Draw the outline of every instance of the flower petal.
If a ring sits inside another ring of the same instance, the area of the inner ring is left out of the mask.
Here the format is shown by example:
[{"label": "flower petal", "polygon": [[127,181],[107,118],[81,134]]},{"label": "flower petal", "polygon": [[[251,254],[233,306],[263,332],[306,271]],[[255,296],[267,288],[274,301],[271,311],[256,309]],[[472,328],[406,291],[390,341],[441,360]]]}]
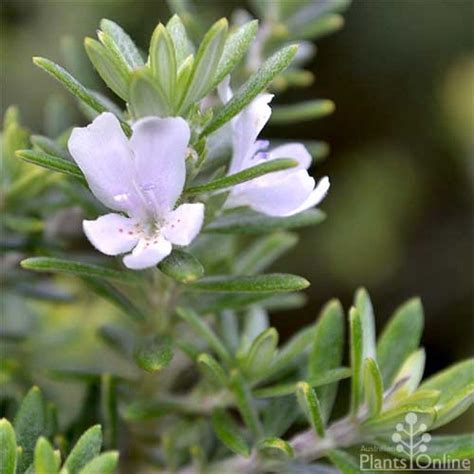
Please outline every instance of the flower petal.
[{"label": "flower petal", "polygon": [[165,237],[174,244],[182,246],[189,245],[200,232],[204,219],[204,205],[201,203],[181,204],[179,207],[168,215],[166,224],[162,230]]},{"label": "flower petal", "polygon": [[261,147],[261,143],[257,143],[257,137],[269,119],[271,114],[271,109],[268,104],[273,99],[273,94],[260,94],[243,110],[233,122],[233,155],[229,171],[230,174],[237,172],[249,166],[248,162],[258,150],[256,149]]},{"label": "flower petal", "polygon": [[132,154],[126,137],[117,118],[112,113],[102,113],[87,127],[74,129],[69,139],[68,146],[70,153],[84,174],[91,190],[98,199],[109,208],[130,213],[131,209],[136,203],[136,194],[132,185],[133,169]]},{"label": "flower petal", "polygon": [[137,243],[139,239],[140,233],[137,229],[135,220],[114,213],[110,213],[100,217],[95,220],[83,220],[83,227],[85,234],[94,247],[106,255],[116,255],[130,251]]},{"label": "flower petal", "polygon": [[171,243],[162,237],[159,237],[155,240],[145,239],[141,239],[131,254],[126,255],[123,259],[125,266],[134,270],[140,270],[156,266],[158,263],[171,253],[172,247]]},{"label": "flower petal", "polygon": [[299,162],[298,168],[307,169],[311,166],[312,158],[305,146],[299,143],[289,143],[284,145],[279,146],[270,151],[269,154],[268,159],[286,158],[290,158],[295,160]]},{"label": "flower petal", "polygon": [[133,134],[129,144],[134,152],[137,183],[144,195],[150,208],[161,216],[172,209],[183,189],[186,175],[185,161],[187,148],[190,137],[190,130],[186,121],[181,118],[168,118],[164,119],[153,117],[149,117],[137,121],[133,126]]},{"label": "flower petal", "polygon": [[292,214],[296,214],[302,212],[315,206],[321,202],[324,198],[329,190],[330,184],[328,177],[323,177],[318,183],[315,189],[311,193],[309,197],[304,201],[302,205],[292,212]]},{"label": "flower petal", "polygon": [[232,191],[228,206],[233,207],[239,205],[247,205],[259,212],[272,216],[286,216],[294,214],[303,203],[307,200],[314,188],[315,183],[313,178],[309,176],[306,170],[298,170],[292,171],[278,172],[279,178],[272,177],[273,173],[235,187]]}]

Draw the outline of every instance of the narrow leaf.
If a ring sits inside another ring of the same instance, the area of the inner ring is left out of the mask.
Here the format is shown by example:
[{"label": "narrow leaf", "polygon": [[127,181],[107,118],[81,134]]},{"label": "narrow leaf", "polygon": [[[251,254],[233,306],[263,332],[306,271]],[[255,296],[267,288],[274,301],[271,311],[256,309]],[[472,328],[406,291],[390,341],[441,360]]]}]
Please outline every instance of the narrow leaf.
[{"label": "narrow leaf", "polygon": [[319,100],[314,100],[301,103],[283,106],[276,106],[272,107],[271,124],[287,124],[313,120],[329,115],[336,109],[333,101],[321,99]]},{"label": "narrow leaf", "polygon": [[227,376],[223,368],[211,355],[203,353],[198,356],[197,361],[198,367],[207,378],[219,386],[226,387],[228,383]]},{"label": "narrow leaf", "polygon": [[349,314],[350,336],[350,355],[352,372],[351,385],[351,412],[354,417],[356,415],[361,401],[361,392],[363,385],[362,375],[363,353],[363,333],[361,317],[356,308],[351,308]]},{"label": "narrow leaf", "polygon": [[360,463],[352,456],[348,453],[344,451],[340,450],[331,450],[328,452],[328,456],[331,462],[339,469],[342,474],[360,474]]},{"label": "narrow leaf", "polygon": [[397,388],[390,398],[391,403],[396,403],[396,401],[404,400],[408,396],[412,394],[418,387],[423,375],[425,364],[425,352],[423,349],[419,349],[409,356],[403,364],[394,379],[393,385],[398,387]]},{"label": "narrow leaf", "polygon": [[274,458],[278,458],[279,455],[281,455],[285,458],[290,458],[294,457],[294,451],[291,445],[286,441],[280,438],[266,438],[258,443],[258,450],[264,453],[268,453],[269,457]]},{"label": "narrow leaf", "polygon": [[227,363],[231,361],[231,356],[221,341],[212,330],[195,312],[188,308],[178,308],[177,313],[180,317],[193,327],[196,332],[208,342],[208,343],[222,359]]},{"label": "narrow leaf", "polygon": [[194,282],[200,279],[204,274],[204,268],[197,258],[191,254],[182,250],[174,249],[170,255],[160,262],[158,267],[163,273],[177,281],[185,284]]},{"label": "narrow leaf", "polygon": [[166,26],[168,31],[171,36],[174,46],[176,57],[177,63],[179,67],[189,55],[194,53],[193,46],[188,37],[184,25],[178,15],[174,15],[168,22]]},{"label": "narrow leaf", "polygon": [[298,402],[306,417],[315,431],[320,437],[324,437],[325,433],[324,423],[321,414],[321,410],[318,398],[315,392],[307,382],[298,382],[296,390],[296,394]]},{"label": "narrow leaf", "polygon": [[40,437],[36,444],[34,455],[34,470],[35,474],[55,474],[58,472],[58,468],[57,459],[54,451],[52,447],[46,438]]},{"label": "narrow leaf", "polygon": [[211,192],[219,190],[226,189],[268,174],[274,172],[292,168],[298,165],[298,164],[295,160],[282,158],[271,160],[263,163],[246,169],[232,175],[226,176],[205,184],[191,187],[186,189],[186,193],[191,194],[195,194],[207,192]]},{"label": "narrow leaf", "polygon": [[308,22],[299,28],[295,29],[293,37],[300,40],[307,39],[314,40],[333,33],[341,29],[344,25],[344,18],[338,14],[327,14],[329,15],[324,15],[318,18],[314,21]]},{"label": "narrow leaf", "polygon": [[215,410],[212,415],[212,426],[219,440],[232,451],[237,454],[246,457],[250,456],[250,448],[245,439],[239,432],[239,430],[233,419],[223,410]]},{"label": "narrow leaf", "polygon": [[15,474],[17,461],[16,456],[16,450],[17,448],[15,432],[9,421],[4,418],[0,420],[0,474]]},{"label": "narrow leaf", "polygon": [[87,430],[79,439],[76,443],[66,459],[64,466],[68,474],[79,474],[82,469],[86,466],[88,462],[95,458],[100,452],[102,444],[102,434],[100,425],[95,425]]},{"label": "narrow leaf", "polygon": [[139,367],[148,372],[155,372],[161,370],[169,365],[173,357],[173,354],[171,346],[171,341],[168,339],[159,339],[154,338],[151,340],[145,340],[137,347],[134,353],[134,359]]},{"label": "narrow leaf", "polygon": [[49,272],[62,273],[86,277],[104,278],[130,284],[139,284],[140,278],[131,272],[123,271],[119,271],[108,268],[95,265],[61,259],[50,257],[32,257],[26,259],[21,262],[21,266],[26,269],[43,272]]},{"label": "narrow leaf", "polygon": [[256,337],[251,346],[246,357],[242,362],[244,373],[251,379],[263,375],[271,363],[276,351],[278,343],[278,334],[275,328],[269,328],[264,331],[257,337]]},{"label": "narrow leaf", "polygon": [[296,45],[290,45],[277,52],[273,55],[263,64],[259,70],[255,72],[233,97],[215,116],[203,131],[201,135],[206,136],[218,129],[234,117],[242,110],[260,93],[267,87],[274,78],[288,66],[298,50]]},{"label": "narrow leaf", "polygon": [[102,374],[100,380],[100,411],[102,422],[104,429],[104,445],[109,448],[111,447],[115,447],[117,443],[118,421],[117,390],[117,383],[116,379],[113,375],[106,373],[108,374]]},{"label": "narrow leaf", "polygon": [[419,345],[423,326],[423,310],[419,299],[412,299],[407,302],[397,309],[391,319],[386,325],[381,336],[379,338],[377,346],[377,359],[383,378],[384,386],[388,387],[392,381],[397,371],[409,355],[417,349]]},{"label": "narrow leaf", "polygon": [[81,470],[79,474],[113,474],[115,471],[118,463],[119,453],[114,451],[109,451],[111,452],[106,452],[99,455],[87,463]]},{"label": "narrow leaf", "polygon": [[45,136],[39,135],[31,135],[30,139],[33,145],[38,148],[45,153],[50,155],[57,156],[66,160],[70,160],[70,156],[68,151],[61,145],[55,141]]},{"label": "narrow leaf", "polygon": [[362,326],[363,346],[363,360],[369,357],[375,359],[376,357],[376,346],[375,325],[373,307],[369,296],[367,292],[363,287],[356,292],[355,299],[355,305],[360,316]]},{"label": "narrow leaf", "polygon": [[253,211],[235,212],[225,214],[206,226],[205,232],[217,233],[264,234],[274,230],[290,229],[304,227],[321,223],[325,219],[325,215],[321,210],[311,209],[289,217],[272,217],[263,215]]},{"label": "narrow leaf", "polygon": [[164,117],[169,115],[169,105],[164,93],[161,89],[160,85],[154,80],[146,70],[137,70],[132,76],[129,94],[129,104],[130,110],[134,117],[138,118],[150,116],[155,116]]},{"label": "narrow leaf", "polygon": [[85,184],[86,182],[81,170],[76,164],[61,157],[48,154],[41,151],[31,150],[19,150],[15,153],[20,159],[48,169],[73,176]]},{"label": "narrow leaf", "polygon": [[383,384],[381,375],[376,362],[371,358],[366,358],[364,365],[364,387],[365,399],[368,409],[368,417],[370,418],[378,415],[382,409],[383,397]]},{"label": "narrow leaf", "polygon": [[463,389],[455,396],[447,402],[442,404],[438,401],[435,407],[436,415],[436,420],[430,429],[434,429],[442,426],[457,418],[467,410],[469,409],[474,402],[474,382]]},{"label": "narrow leaf", "polygon": [[287,274],[265,274],[267,275],[245,276],[234,276],[212,277],[204,278],[197,282],[188,286],[199,291],[224,292],[238,292],[242,293],[253,292],[282,292],[303,290],[309,286],[309,282],[303,278],[295,275]]}]

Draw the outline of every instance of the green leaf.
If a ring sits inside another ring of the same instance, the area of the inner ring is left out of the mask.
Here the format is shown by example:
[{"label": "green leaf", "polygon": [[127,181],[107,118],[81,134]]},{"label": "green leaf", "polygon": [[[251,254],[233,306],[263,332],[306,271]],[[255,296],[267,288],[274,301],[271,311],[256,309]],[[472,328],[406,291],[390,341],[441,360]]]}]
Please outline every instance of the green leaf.
[{"label": "green leaf", "polygon": [[377,359],[383,378],[384,386],[387,387],[391,384],[396,373],[408,356],[418,348],[423,327],[423,311],[420,300],[416,298],[410,300],[397,309],[391,319],[384,328],[383,332],[378,341],[377,348]]},{"label": "green leaf", "polygon": [[191,187],[186,189],[186,194],[196,194],[215,191],[229,188],[237,185],[274,172],[292,168],[299,164],[294,159],[280,158],[278,159],[270,160],[255,166],[250,167],[232,175],[226,176],[205,184]]},{"label": "green leaf", "polygon": [[40,437],[37,442],[34,453],[34,470],[35,474],[56,474],[59,467],[55,453],[52,447],[46,438]]},{"label": "green leaf", "polygon": [[298,239],[298,235],[282,232],[278,232],[262,237],[254,242],[239,255],[235,263],[235,273],[248,275],[258,273],[265,269],[287,251],[296,245]]},{"label": "green leaf", "polygon": [[168,31],[161,22],[155,29],[152,36],[150,46],[150,67],[155,80],[158,81],[170,104],[174,103],[173,102],[176,87],[177,75],[177,63],[173,41]]},{"label": "green leaf", "polygon": [[166,27],[168,31],[171,36],[173,42],[176,55],[176,60],[179,67],[189,55],[193,54],[193,46],[189,39],[187,35],[186,30],[181,20],[178,15],[173,15],[171,19],[167,23]]},{"label": "green leaf", "polygon": [[195,312],[188,308],[177,308],[177,314],[192,327],[203,339],[205,339],[210,346],[221,358],[224,362],[228,363],[232,360],[230,354],[220,340],[212,330]]},{"label": "green leaf", "polygon": [[158,267],[163,273],[177,281],[185,284],[194,282],[200,279],[204,274],[204,268],[197,258],[191,254],[179,249],[174,249],[170,255],[160,262]]},{"label": "green leaf", "polygon": [[[320,387],[326,385],[332,384],[342,379],[350,377],[351,373],[351,369],[344,367],[338,367],[340,368],[331,369],[324,373],[316,377],[307,380],[306,382],[313,387]],[[268,398],[284,396],[294,393],[297,387],[297,382],[290,382],[253,390],[253,392],[256,397],[263,398]]]},{"label": "green leaf", "polygon": [[[344,316],[343,309],[339,301],[335,300],[331,300],[324,307],[316,324],[312,349],[309,357],[308,366],[308,378],[313,379],[322,374],[341,365],[342,361],[344,345]],[[328,385],[317,390],[317,394],[320,401],[324,421],[327,421],[333,406],[337,390],[337,385]]]},{"label": "green leaf", "polygon": [[137,347],[134,353],[134,357],[135,361],[139,367],[148,372],[155,372],[161,370],[169,365],[173,357],[171,342],[168,338],[158,340],[154,338],[151,340],[145,340]]},{"label": "green leaf", "polygon": [[322,418],[320,405],[316,393],[308,383],[303,381],[297,383],[296,392],[297,399],[300,407],[313,428],[320,437],[324,437],[325,433],[324,422]]},{"label": "green leaf", "polygon": [[378,415],[381,411],[383,402],[383,384],[381,374],[375,360],[369,357],[370,358],[365,359],[364,366],[364,384],[365,402],[367,403],[368,411],[368,417],[371,418]]},{"label": "green leaf", "polygon": [[68,151],[55,141],[45,136],[39,135],[31,135],[30,139],[33,145],[38,148],[45,153],[62,158],[65,160],[70,160],[70,155]]},{"label": "green leaf", "polygon": [[275,328],[268,328],[255,338],[246,356],[242,361],[243,372],[251,379],[258,377],[265,373],[271,363],[276,351],[278,344],[278,334]]},{"label": "green leaf", "polygon": [[263,432],[263,428],[259,419],[257,410],[249,387],[246,381],[243,377],[236,369],[231,372],[231,389],[234,395],[237,407],[245,424],[256,438],[260,437]]},{"label": "green leaf", "polygon": [[118,420],[117,391],[117,383],[116,378],[112,375],[107,373],[101,375],[100,382],[100,410],[101,418],[104,428],[104,445],[107,447],[111,447],[116,446],[117,442]]},{"label": "green leaf", "polygon": [[204,278],[197,282],[189,285],[190,288],[201,291],[222,292],[238,292],[242,293],[253,292],[271,292],[271,293],[303,290],[309,286],[309,282],[303,278],[295,275],[287,274],[265,274],[267,275],[243,276],[222,276],[210,277]]},{"label": "green leaf", "polygon": [[137,306],[123,293],[106,281],[99,278],[91,277],[83,277],[83,279],[95,293],[113,304],[123,311],[124,313],[135,321],[145,321],[147,318],[144,312]]},{"label": "green leaf", "polygon": [[291,105],[281,106],[276,106],[272,107],[271,124],[288,124],[314,120],[331,114],[335,109],[335,104],[331,100],[319,99]]},{"label": "green leaf", "polygon": [[294,30],[293,38],[301,40],[306,39],[314,40],[333,33],[341,29],[344,25],[344,18],[338,14],[328,14],[316,19],[315,21],[308,22],[300,27]]},{"label": "green leaf", "polygon": [[129,98],[129,107],[132,114],[136,118],[151,116],[158,116],[163,117],[168,116],[170,111],[168,102],[160,86],[147,70],[139,70],[133,73],[130,85]]},{"label": "green leaf", "polygon": [[205,376],[210,380],[219,386],[224,387],[228,385],[227,375],[222,367],[211,355],[203,353],[198,356],[197,361],[198,367]]},{"label": "green leaf", "polygon": [[22,473],[33,461],[34,449],[38,438],[44,433],[45,427],[45,409],[42,395],[38,387],[33,387],[28,393],[22,401],[14,420],[13,426],[15,430],[17,443],[22,449],[22,455],[18,463],[17,469]]},{"label": "green leaf", "polygon": [[349,314],[350,336],[350,356],[352,372],[351,385],[351,412],[354,417],[356,415],[361,401],[361,392],[363,385],[362,375],[363,353],[363,333],[362,322],[360,314],[355,307],[351,307]]},{"label": "green leaf", "polygon": [[[130,73],[124,66],[118,56],[112,52],[102,44],[91,38],[85,38],[84,45],[89,58],[100,76],[111,90],[125,101],[128,100],[129,92]],[[102,42],[104,40],[102,35]]]},{"label": "green leaf", "polygon": [[229,35],[225,43],[221,59],[220,59],[214,78],[211,90],[218,86],[227,75],[231,73],[231,72],[244,57],[249,47],[257,32],[258,26],[258,20],[253,20],[243,25],[236,31]]},{"label": "green leaf", "polygon": [[246,457],[250,456],[250,448],[244,437],[240,434],[238,426],[226,411],[217,408],[212,414],[212,426],[219,440],[232,451],[237,454]]},{"label": "green leaf", "polygon": [[279,73],[286,69],[297,52],[297,45],[290,45],[280,50],[271,56],[248,80],[238,91],[234,96],[213,118],[201,134],[204,136],[208,135],[218,129],[229,121],[248,105],[258,94],[262,92]]},{"label": "green leaf", "polygon": [[289,217],[274,217],[266,216],[250,210],[241,212],[235,211],[221,216],[205,227],[206,232],[218,233],[265,234],[274,230],[290,229],[303,227],[318,224],[325,219],[325,215],[321,210],[311,209]]},{"label": "green leaf", "polygon": [[26,269],[43,272],[49,272],[62,273],[86,277],[92,277],[109,279],[128,284],[137,284],[141,281],[139,277],[130,272],[124,271],[119,271],[100,266],[50,257],[32,257],[26,259],[21,262],[21,266]]},{"label": "green leaf", "polygon": [[79,474],[111,474],[115,472],[118,463],[119,453],[115,451],[109,451],[101,454],[90,461],[83,467]]},{"label": "green leaf", "polygon": [[226,38],[227,37],[228,23],[226,19],[222,18],[215,23],[209,30],[204,37],[197,52],[192,72],[187,85],[187,89],[180,107],[180,111],[186,111],[189,106],[203,98],[213,87],[213,79],[215,75],[217,67],[221,58]]},{"label": "green leaf", "polygon": [[257,449],[272,458],[277,458],[281,456],[284,458],[290,458],[294,457],[294,451],[291,445],[286,441],[280,438],[266,438],[261,441],[257,444]]},{"label": "green leaf", "polygon": [[436,419],[431,428],[432,429],[442,426],[448,423],[463,414],[474,402],[474,382],[463,389],[454,397],[450,401],[443,404],[437,403],[435,407],[436,413]]},{"label": "green leaf", "polygon": [[375,359],[376,357],[376,346],[375,325],[373,307],[369,296],[367,292],[363,287],[356,292],[355,299],[355,306],[360,315],[362,327],[363,345],[363,361],[368,357]]},{"label": "green leaf", "polygon": [[339,469],[342,474],[361,474],[360,465],[355,458],[348,453],[344,451],[340,450],[333,450],[328,451],[328,457],[333,464]]},{"label": "green leaf", "polygon": [[100,23],[100,28],[110,36],[116,45],[118,51],[120,51],[125,61],[132,70],[144,66],[143,60],[135,44],[129,36],[119,25],[108,19],[102,19]]},{"label": "green leaf", "polygon": [[86,465],[100,453],[102,442],[102,434],[100,425],[95,425],[87,430],[79,439],[76,443],[66,459],[64,466],[68,474],[79,474]]},{"label": "green leaf", "polygon": [[17,461],[16,456],[16,451],[17,447],[15,433],[13,428],[9,421],[4,418],[0,420],[0,474],[15,474]]},{"label": "green leaf", "polygon": [[19,150],[15,153],[17,157],[27,162],[32,163],[38,166],[55,171],[73,176],[79,179],[82,183],[86,184],[86,181],[82,172],[78,166],[72,162],[58,156],[54,156],[40,151],[32,150]]}]

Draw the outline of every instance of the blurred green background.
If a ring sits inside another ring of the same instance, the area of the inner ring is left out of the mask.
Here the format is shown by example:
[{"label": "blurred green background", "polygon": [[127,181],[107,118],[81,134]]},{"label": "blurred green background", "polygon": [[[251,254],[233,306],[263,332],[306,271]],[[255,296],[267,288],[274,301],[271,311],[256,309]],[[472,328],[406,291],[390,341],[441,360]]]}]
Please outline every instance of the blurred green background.
[{"label": "blurred green background", "polygon": [[[275,269],[302,274],[312,282],[308,305],[303,309],[275,314],[273,321],[286,335],[314,318],[322,304],[332,297],[339,297],[348,308],[355,288],[364,284],[372,295],[379,327],[399,303],[414,295],[421,296],[426,310],[426,329],[423,341],[428,353],[428,374],[472,353],[473,331],[473,151],[474,54],[473,49],[474,3],[470,0],[356,0],[345,16],[347,25],[341,32],[318,41],[317,59],[307,68],[316,71],[316,81],[311,88],[292,90],[277,99],[284,102],[320,97],[335,100],[336,112],[325,120],[266,129],[265,134],[271,138],[319,139],[328,140],[332,150],[328,159],[313,170],[315,176],[329,174],[333,188],[321,207],[329,214],[325,224],[303,233],[301,244],[276,265]],[[101,18],[107,17],[120,23],[144,50],[155,24],[170,17],[165,1],[102,1],[82,0],[46,1],[2,0],[1,12],[2,113],[9,104],[19,104],[26,124],[36,133],[43,131],[46,99],[52,94],[70,104],[71,124],[80,119],[73,102],[57,83],[32,64],[31,57],[39,54],[64,64],[60,52],[61,39],[66,33],[79,40],[86,36],[93,36]],[[246,5],[242,2],[214,2],[199,0],[198,9],[209,10],[210,21]],[[84,71],[82,81],[94,81],[91,71]]]}]

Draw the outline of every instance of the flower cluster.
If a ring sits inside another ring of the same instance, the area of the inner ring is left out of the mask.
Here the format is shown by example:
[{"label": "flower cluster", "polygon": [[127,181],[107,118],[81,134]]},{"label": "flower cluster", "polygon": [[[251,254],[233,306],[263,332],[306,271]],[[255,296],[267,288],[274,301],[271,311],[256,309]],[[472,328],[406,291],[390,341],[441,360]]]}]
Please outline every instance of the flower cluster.
[{"label": "flower cluster", "polygon": [[[130,269],[139,270],[155,266],[172,252],[172,246],[187,246],[197,237],[204,223],[204,204],[199,202],[176,205],[182,195],[186,180],[186,160],[191,133],[188,123],[181,117],[164,118],[154,117],[141,118],[132,124],[132,137],[128,139],[113,113],[104,112],[87,127],[74,129],[68,144],[70,153],[83,173],[94,196],[107,207],[117,212],[104,215],[95,220],[85,220],[83,224],[84,232],[92,244],[104,254],[113,256],[126,253],[123,262]],[[226,127],[217,133],[230,132],[233,151],[227,174],[231,175],[264,162],[281,158],[292,158],[298,163],[294,168],[274,172],[234,186],[230,191],[226,204],[227,208],[246,206],[269,216],[289,216],[303,211],[318,204],[324,197],[329,187],[329,178],[323,178],[315,188],[315,180],[306,172],[311,164],[311,156],[302,144],[294,143],[280,146],[266,152],[270,142],[256,139],[271,116],[270,102],[273,96],[269,94],[260,94]],[[226,80],[220,88],[220,97],[227,102],[232,95]]]}]

